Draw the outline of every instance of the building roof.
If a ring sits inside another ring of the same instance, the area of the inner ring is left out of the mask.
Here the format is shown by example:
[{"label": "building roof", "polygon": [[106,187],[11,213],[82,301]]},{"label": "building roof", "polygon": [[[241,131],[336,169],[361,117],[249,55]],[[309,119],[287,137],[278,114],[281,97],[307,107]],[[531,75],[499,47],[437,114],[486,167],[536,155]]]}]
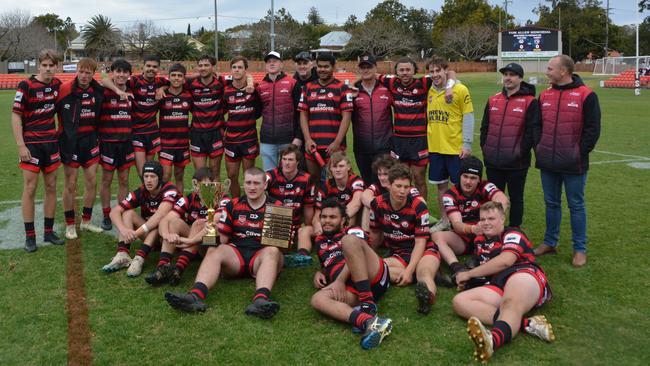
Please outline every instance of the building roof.
[{"label": "building roof", "polygon": [[349,42],[352,37],[350,33],[343,31],[333,31],[320,38],[320,48],[341,47],[345,47]]}]

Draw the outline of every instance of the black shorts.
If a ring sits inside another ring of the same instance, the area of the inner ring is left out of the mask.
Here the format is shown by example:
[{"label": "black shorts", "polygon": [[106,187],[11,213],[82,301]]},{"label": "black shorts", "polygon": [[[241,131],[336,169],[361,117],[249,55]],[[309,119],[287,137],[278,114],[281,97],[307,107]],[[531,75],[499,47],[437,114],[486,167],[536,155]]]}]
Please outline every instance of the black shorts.
[{"label": "black shorts", "polygon": [[250,141],[234,143],[224,142],[224,152],[226,156],[226,160],[232,162],[239,162],[243,158],[250,160],[254,160],[259,154],[259,145],[256,139]]},{"label": "black shorts", "polygon": [[159,152],[161,147],[161,141],[160,137],[159,132],[152,132],[154,133],[142,134],[133,134],[133,139],[132,143],[135,152],[144,152],[148,155],[153,155]]},{"label": "black shorts", "polygon": [[546,276],[542,269],[536,265],[532,264],[517,264],[519,265],[514,265],[502,271],[491,277],[489,282],[484,286],[496,292],[502,296],[504,291],[505,286],[509,278],[516,273],[529,273],[537,280],[540,290],[540,295],[534,308],[538,308],[552,299],[552,292]]},{"label": "black shorts", "polygon": [[100,162],[104,170],[110,171],[117,170],[121,171],[126,170],[135,164],[134,148],[130,141],[120,141],[114,142],[106,141],[100,143]]},{"label": "black shorts", "polygon": [[190,130],[190,149],[192,157],[208,157],[213,158],[223,154],[224,150],[222,130],[216,130],[200,131]]},{"label": "black shorts", "polygon": [[412,166],[425,167],[428,162],[428,144],[426,136],[409,138],[394,136],[391,137],[392,148],[391,155],[400,161]]},{"label": "black shorts", "polygon": [[[67,149],[61,148],[61,159],[62,163],[73,168],[78,168],[80,167],[87,168],[99,162],[100,150],[96,134],[90,133],[91,134],[79,135],[77,137],[76,144],[71,151],[66,152]],[[60,139],[59,143],[61,147],[63,143]]]},{"label": "black shorts", "polygon": [[[410,262],[411,258],[412,250],[405,250],[395,251],[391,250],[387,258],[392,257],[398,260],[402,264],[405,269]],[[429,239],[426,244],[424,252],[422,257],[427,256],[434,256],[440,260],[440,256],[437,245]]]},{"label": "black shorts", "polygon": [[61,159],[59,150],[59,146],[57,142],[47,142],[43,143],[25,144],[31,155],[30,161],[24,162],[19,160],[19,168],[37,173],[42,171],[46,174],[53,172],[61,165]]},{"label": "black shorts", "polygon": [[190,160],[190,153],[189,148],[173,149],[169,149],[162,147],[159,153],[159,160],[161,164],[165,166],[169,166],[184,167],[189,164]]},{"label": "black shorts", "polygon": [[253,272],[255,260],[256,260],[261,251],[265,247],[255,248],[255,249],[244,247],[239,247],[229,242],[228,246],[232,248],[235,253],[238,257],[240,262],[240,268],[237,277],[242,277],[247,276],[255,278]]},{"label": "black shorts", "polygon": [[[379,258],[380,264],[379,269],[375,277],[370,280],[371,289],[375,301],[379,301],[384,295],[390,286],[390,281],[389,268],[382,258]],[[358,296],[358,290],[355,288],[351,278],[346,282],[346,290]]]}]

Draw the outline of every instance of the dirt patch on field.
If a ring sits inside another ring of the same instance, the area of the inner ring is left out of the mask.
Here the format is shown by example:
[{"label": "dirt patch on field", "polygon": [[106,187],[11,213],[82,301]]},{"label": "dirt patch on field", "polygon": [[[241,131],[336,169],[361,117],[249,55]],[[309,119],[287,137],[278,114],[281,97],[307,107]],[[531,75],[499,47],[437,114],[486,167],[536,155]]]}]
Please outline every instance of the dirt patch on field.
[{"label": "dirt patch on field", "polygon": [[67,259],[66,270],[66,282],[67,294],[66,307],[68,323],[68,365],[92,365],[92,359],[91,336],[89,323],[88,310],[86,299],[84,273],[82,250],[80,239],[68,240],[66,243],[66,255]]}]

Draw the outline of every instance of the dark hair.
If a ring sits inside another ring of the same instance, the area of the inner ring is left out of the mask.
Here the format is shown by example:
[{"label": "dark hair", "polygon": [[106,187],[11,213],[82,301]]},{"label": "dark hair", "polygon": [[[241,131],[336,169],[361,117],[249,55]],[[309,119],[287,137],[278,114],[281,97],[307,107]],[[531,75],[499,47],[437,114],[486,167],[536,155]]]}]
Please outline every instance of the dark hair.
[{"label": "dark hair", "polygon": [[389,169],[388,175],[389,177],[389,182],[392,184],[395,180],[400,179],[408,179],[410,182],[412,179],[410,168],[408,166],[402,163],[397,163]]},{"label": "dark hair", "polygon": [[378,169],[383,168],[388,170],[397,163],[397,160],[394,158],[389,154],[384,154],[380,155],[373,161],[372,165],[372,169],[376,174],[380,170]]},{"label": "dark hair", "polygon": [[213,181],[214,177],[214,176],[211,168],[206,166],[207,167],[202,167],[196,170],[193,176],[193,179],[197,180],[199,182],[207,178]]},{"label": "dark hair", "polygon": [[293,153],[295,154],[297,160],[300,160],[300,156],[301,156],[299,147],[293,144],[289,144],[289,145],[280,150],[279,153],[280,158],[286,155]]},{"label": "dark hair", "polygon": [[159,66],[161,62],[160,57],[159,57],[155,55],[146,55],[143,59],[143,61],[144,63],[152,61],[155,62],[157,62]]},{"label": "dark hair", "polygon": [[172,72],[180,72],[184,75],[186,75],[186,69],[182,64],[178,63],[176,63],[169,68],[169,74],[171,75]]},{"label": "dark hair", "polygon": [[231,68],[235,63],[242,61],[243,61],[245,69],[248,69],[248,61],[245,57],[241,56],[235,56],[235,57],[231,59],[230,64]]},{"label": "dark hair", "polygon": [[431,70],[431,67],[437,66],[444,70],[448,69],[448,64],[447,60],[439,56],[435,55],[434,55],[427,61],[426,65],[427,69]]},{"label": "dark hair", "polygon": [[39,53],[38,58],[38,60],[39,64],[45,60],[51,60],[54,65],[58,65],[59,61],[60,61],[60,57],[57,51],[50,49],[44,49]]},{"label": "dark hair", "polygon": [[111,72],[116,71],[124,71],[130,73],[132,73],[132,68],[131,64],[127,61],[123,59],[118,59],[111,64],[110,69]]},{"label": "dark hair", "polygon": [[337,208],[339,211],[343,219],[344,223],[347,223],[348,219],[348,217],[346,211],[346,207],[342,204],[334,197],[329,197],[322,202],[321,207],[321,211],[326,208]]},{"label": "dark hair", "polygon": [[322,53],[317,56],[316,61],[323,61],[328,62],[333,66],[336,64],[336,60],[335,56],[331,53]]},{"label": "dark hair", "polygon": [[217,60],[216,59],[216,58],[210,55],[205,54],[205,55],[200,56],[197,61],[197,63],[204,60],[208,60],[212,66],[216,65]]},{"label": "dark hair", "polygon": [[414,72],[417,73],[418,71],[418,67],[415,61],[409,57],[405,56],[406,57],[402,57],[396,61],[394,69],[395,69],[395,73],[397,73],[397,69],[399,64],[402,63],[407,63],[412,65],[414,69]]}]

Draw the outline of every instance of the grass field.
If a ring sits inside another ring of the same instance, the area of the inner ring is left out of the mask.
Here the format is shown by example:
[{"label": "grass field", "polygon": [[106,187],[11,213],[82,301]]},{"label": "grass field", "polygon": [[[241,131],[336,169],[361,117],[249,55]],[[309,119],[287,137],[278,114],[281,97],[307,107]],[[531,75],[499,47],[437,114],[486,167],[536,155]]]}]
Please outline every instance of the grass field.
[{"label": "grass field", "polygon": [[[284,270],[272,294],[282,307],[277,316],[268,322],[250,318],[242,313],[255,289],[251,280],[221,281],[209,295],[207,313],[195,316],[174,312],[164,300],[163,293],[169,288],[150,288],[141,277],[129,280],[123,271],[107,276],[99,270],[115,253],[115,240],[104,235],[84,234],[81,243],[94,364],[101,365],[288,364],[470,364],[473,348],[465,333],[465,321],[454,315],[451,306],[452,290],[440,289],[437,304],[427,317],[417,314],[413,287],[391,289],[380,304],[381,312],[394,320],[394,331],[378,350],[367,352],[360,349],[357,336],[350,332],[350,327],[324,318],[309,306],[314,268]],[[646,210],[650,199],[647,193],[650,171],[629,167],[626,160],[650,162],[649,91],[635,98],[631,90],[600,89],[596,78],[585,76],[586,82],[598,93],[603,113],[602,135],[591,160],[586,195],[588,215],[589,265],[582,269],[572,269],[569,219],[566,207],[558,255],[542,257],[539,261],[547,273],[555,298],[540,310],[554,324],[557,340],[554,344],[546,344],[530,336],[521,335],[509,346],[499,350],[491,362],[495,364],[646,365],[650,362],[647,346],[650,339],[650,258],[646,252],[650,236],[650,220]],[[22,249],[0,251],[0,365],[60,365],[66,363],[68,351],[66,305],[66,252],[64,248],[47,246],[28,256]],[[4,170],[0,177],[0,201],[20,200],[22,180],[9,121],[13,92],[1,91],[0,96],[0,163]],[[542,240],[544,229],[544,208],[538,170],[532,168],[528,175],[524,229],[536,244]],[[487,97],[498,90],[495,74],[460,74],[460,78],[469,87],[473,97],[478,126]],[[197,267],[194,262],[177,291],[190,288]],[[152,254],[147,262],[145,272],[153,270],[158,255]],[[64,220],[60,203],[57,208],[57,222]],[[3,203],[0,210],[17,204]],[[132,187],[138,183],[132,171]],[[0,225],[0,236],[7,229]],[[434,215],[438,209],[430,205]]]}]

